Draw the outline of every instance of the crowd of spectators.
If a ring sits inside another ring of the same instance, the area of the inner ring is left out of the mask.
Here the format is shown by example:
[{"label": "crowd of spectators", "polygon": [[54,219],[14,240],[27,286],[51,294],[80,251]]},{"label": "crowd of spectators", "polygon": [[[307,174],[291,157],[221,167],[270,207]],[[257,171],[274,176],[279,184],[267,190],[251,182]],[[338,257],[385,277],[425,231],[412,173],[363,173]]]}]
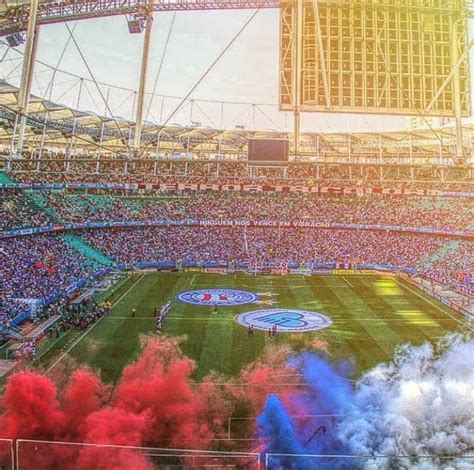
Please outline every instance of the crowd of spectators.
[{"label": "crowd of spectators", "polygon": [[305,264],[309,262],[330,263],[349,258],[354,264],[367,264],[388,265],[397,267],[446,272],[453,276],[463,272],[472,272],[474,268],[474,256],[473,243],[468,241],[456,241],[456,250],[443,250],[446,245],[452,243],[441,238],[423,235],[402,234],[359,230],[339,230],[300,228],[220,227],[167,227],[163,228],[120,229],[99,230],[84,232],[82,236],[91,244],[118,262],[132,264],[142,262],[166,261],[171,262],[200,262],[221,261],[226,263],[241,262],[268,262]]},{"label": "crowd of spectators", "polygon": [[185,220],[193,219],[206,220],[219,220],[260,221],[264,220],[301,222],[308,221],[324,225],[335,223],[368,224],[380,224],[407,227],[429,227],[438,229],[469,230],[474,229],[474,202],[467,199],[442,199],[370,196],[361,197],[351,196],[323,196],[296,193],[272,195],[251,193],[190,193],[186,195],[154,197],[120,197],[112,195],[87,195],[67,194],[57,191],[42,191],[41,196],[51,212],[57,214],[57,220],[62,223],[104,222],[116,221]]},{"label": "crowd of spectators", "polygon": [[64,296],[43,307],[36,311],[35,316],[32,322],[33,326],[40,324],[49,318],[53,317],[57,317],[54,322],[43,329],[39,329],[37,334],[29,336],[23,340],[21,345],[15,352],[14,358],[18,359],[35,359],[38,345],[46,338],[59,338],[61,334],[72,329],[83,330],[94,324],[97,320],[111,311],[111,304],[107,301],[103,301],[99,303],[92,298],[88,297],[84,298],[79,301],[75,301],[65,296]]},{"label": "crowd of spectators", "polygon": [[466,170],[451,168],[443,179],[439,178],[438,170],[427,165],[416,167],[404,166],[384,168],[383,176],[379,169],[355,163],[352,167],[338,163],[292,163],[286,167],[256,167],[248,165],[245,161],[230,161],[162,160],[144,160],[130,161],[126,159],[103,158],[98,161],[94,159],[84,160],[42,159],[39,172],[38,162],[26,159],[13,163],[13,177],[20,182],[95,183],[174,183],[178,182],[195,183],[246,184],[269,183],[287,185],[313,185],[317,184],[361,186],[367,187],[380,186],[395,188],[401,188],[464,191],[474,191],[474,182]]},{"label": "crowd of spectators", "polygon": [[[258,193],[191,192],[176,194],[142,196],[114,193],[84,194],[45,190],[35,192],[35,198],[17,191],[2,191],[0,229],[37,226],[48,224],[120,221],[187,220],[301,222],[311,222],[328,228],[333,223],[383,225],[459,230],[474,230],[474,204],[469,199],[415,198],[388,196],[340,196],[287,193],[276,194]],[[450,279],[474,271],[473,241],[442,238],[433,236],[382,231],[317,228],[290,228],[243,226],[182,226],[157,228],[109,229],[85,230],[74,235],[89,243],[92,247],[118,263],[132,264],[142,262],[166,261],[171,262],[208,262],[212,261],[257,263],[269,262],[302,264],[309,262],[332,263],[348,256],[352,263],[385,265],[414,269]],[[3,289],[0,322],[4,323],[28,308],[22,299],[47,299],[94,272],[103,265],[72,246],[69,235],[39,235],[0,239],[0,259]]]},{"label": "crowd of spectators", "polygon": [[110,311],[111,304],[106,301],[99,303],[92,298],[85,298],[77,302],[66,297],[60,299],[45,307],[38,316],[38,322],[54,315],[60,315],[61,319],[45,332],[51,336],[58,336],[63,332],[72,329],[84,330]]},{"label": "crowd of spectators", "polygon": [[28,226],[41,226],[53,223],[53,219],[46,213],[37,207],[32,200],[19,191],[9,191],[0,191],[0,231],[18,228]]},{"label": "crowd of spectators", "polygon": [[93,260],[70,246],[62,236],[54,235],[50,236],[40,235],[34,236],[19,237],[0,240],[0,249],[1,269],[4,297],[2,303],[2,310],[9,317],[15,317],[20,311],[11,303],[8,299],[39,299],[43,301],[55,294],[61,292],[73,283],[90,275],[101,266],[97,261]]}]

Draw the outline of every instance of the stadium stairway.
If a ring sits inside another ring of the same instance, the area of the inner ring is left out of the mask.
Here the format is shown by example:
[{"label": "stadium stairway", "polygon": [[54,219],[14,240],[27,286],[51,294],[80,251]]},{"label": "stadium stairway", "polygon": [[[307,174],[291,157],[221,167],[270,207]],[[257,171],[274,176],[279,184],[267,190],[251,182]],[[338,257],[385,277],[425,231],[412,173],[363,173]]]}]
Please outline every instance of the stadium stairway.
[{"label": "stadium stairway", "polygon": [[428,255],[422,260],[421,264],[422,270],[426,271],[432,268],[433,264],[437,261],[439,261],[450,253],[456,252],[459,247],[459,242],[454,240],[443,243],[437,251]]},{"label": "stadium stairway", "polygon": [[77,236],[72,234],[64,234],[64,240],[73,248],[78,251],[85,256],[101,264],[106,266],[111,267],[115,266],[115,262],[97,250]]},{"label": "stadium stairway", "polygon": [[[77,236],[72,234],[65,234],[63,237],[64,241],[68,243],[74,249],[88,258],[102,265],[110,267],[115,266],[115,262],[97,250]],[[63,222],[57,213],[47,205],[43,196],[40,192],[33,190],[26,190],[25,192],[32,204],[49,215],[59,223]]]},{"label": "stadium stairway", "polygon": [[5,172],[1,171],[0,172],[0,183],[14,183],[15,181],[10,178]]},{"label": "stadium stairway", "polygon": [[62,223],[62,221],[56,212],[47,206],[42,194],[40,192],[33,190],[25,190],[24,193],[29,199],[32,203],[37,209],[46,213],[54,219],[60,223]]}]

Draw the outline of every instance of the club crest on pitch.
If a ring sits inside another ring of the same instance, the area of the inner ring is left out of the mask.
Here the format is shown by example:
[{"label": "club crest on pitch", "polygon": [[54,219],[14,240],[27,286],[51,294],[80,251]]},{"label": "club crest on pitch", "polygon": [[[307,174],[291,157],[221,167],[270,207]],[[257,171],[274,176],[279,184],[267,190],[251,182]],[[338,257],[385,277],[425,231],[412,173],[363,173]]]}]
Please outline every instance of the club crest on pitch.
[{"label": "club crest on pitch", "polygon": [[176,299],[184,303],[202,306],[237,306],[256,302],[261,298],[258,294],[247,291],[231,289],[202,289],[179,293],[176,297]]},{"label": "club crest on pitch", "polygon": [[251,325],[256,329],[265,330],[276,326],[278,331],[283,332],[301,332],[314,331],[329,327],[333,321],[327,316],[317,312],[289,309],[263,309],[245,313],[236,317],[236,321],[243,326],[247,327]]}]

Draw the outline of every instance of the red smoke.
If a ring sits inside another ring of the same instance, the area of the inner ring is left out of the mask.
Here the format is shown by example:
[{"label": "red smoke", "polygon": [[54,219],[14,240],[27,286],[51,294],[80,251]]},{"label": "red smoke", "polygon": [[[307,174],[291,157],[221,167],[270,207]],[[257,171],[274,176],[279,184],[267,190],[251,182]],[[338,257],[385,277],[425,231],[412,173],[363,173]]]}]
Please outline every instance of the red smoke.
[{"label": "red smoke", "polygon": [[186,448],[206,448],[213,437],[206,415],[205,398],[199,391],[191,389],[190,378],[194,368],[194,362],[183,356],[176,342],[172,340],[150,342],[137,362],[124,370],[122,379],[116,390],[116,395],[113,406],[137,414],[147,413],[147,423],[143,433],[142,441],[145,446],[165,447],[182,447],[184,442]]},{"label": "red smoke", "polygon": [[[124,369],[122,377],[115,389],[103,383],[95,373],[87,369],[81,369],[74,372],[65,386],[60,388],[49,378],[36,372],[20,372],[10,377],[1,401],[0,438],[57,441],[65,444],[20,443],[20,462],[23,469],[100,470],[125,469],[148,470],[153,467],[145,454],[133,447],[208,449],[215,444],[213,440],[226,435],[229,416],[238,408],[238,414],[257,415],[269,393],[291,391],[288,387],[282,389],[281,384],[287,383],[293,371],[285,366],[287,350],[274,350],[256,366],[249,366],[239,378],[230,381],[246,382],[248,386],[221,385],[226,380],[211,374],[200,385],[192,382],[195,363],[183,355],[176,340],[167,338],[149,340],[138,360]],[[0,447],[1,461],[8,462],[7,448]],[[86,443],[80,446],[66,443]],[[187,461],[185,466],[190,467],[192,463]]]},{"label": "red smoke", "polygon": [[10,377],[2,401],[2,405],[6,411],[0,416],[0,437],[7,438],[16,438],[53,440],[64,431],[65,416],[57,397],[57,390],[55,384],[45,376],[32,372],[14,374]]},{"label": "red smoke", "polygon": [[287,366],[288,358],[290,354],[290,350],[286,347],[276,347],[268,350],[265,356],[261,358],[258,362],[251,364],[244,369],[240,375],[239,382],[244,386],[231,386],[232,393],[239,399],[246,401],[253,415],[256,416],[261,410],[269,394],[278,394],[284,402],[288,397],[293,395],[300,385],[300,379],[295,370]]},{"label": "red smoke", "polygon": [[[216,428],[215,415],[221,413],[217,410],[208,415],[208,405],[222,402],[219,397],[213,397],[217,389],[210,387],[193,387],[190,376],[194,370],[194,362],[182,355],[178,343],[171,339],[150,340],[137,362],[125,368],[122,378],[114,391],[102,383],[97,375],[88,370],[82,369],[75,372],[64,390],[60,391],[55,383],[45,376],[34,372],[21,372],[10,377],[1,403],[3,409],[0,418],[0,437],[6,438],[116,445],[121,446],[193,448],[206,449],[213,438]],[[150,463],[138,451],[113,449],[89,446],[76,447],[69,445],[51,445],[46,449],[41,445],[21,444],[28,452],[23,452],[24,468],[42,468],[109,469],[132,468],[142,470],[152,468]]]}]

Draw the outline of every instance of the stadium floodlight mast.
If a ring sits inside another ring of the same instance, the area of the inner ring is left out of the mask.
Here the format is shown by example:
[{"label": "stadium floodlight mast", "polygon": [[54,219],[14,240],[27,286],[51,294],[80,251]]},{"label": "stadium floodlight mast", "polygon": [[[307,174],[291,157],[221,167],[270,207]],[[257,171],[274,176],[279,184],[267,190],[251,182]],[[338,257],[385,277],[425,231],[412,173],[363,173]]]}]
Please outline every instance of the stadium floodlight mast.
[{"label": "stadium floodlight mast", "polygon": [[[28,22],[28,26],[25,45],[25,50],[21,78],[21,82],[18,101],[18,113],[16,117],[13,133],[12,148],[13,155],[20,157],[23,149],[25,129],[33,75],[39,37],[39,26],[36,25],[36,20],[38,5],[38,0],[31,0]],[[15,148],[15,139],[16,129],[18,122],[19,118],[18,141]]]},{"label": "stadium floodlight mast", "polygon": [[141,143],[141,136],[143,124],[144,100],[148,68],[149,57],[153,17],[153,0],[149,0],[147,8],[143,7],[141,14],[145,22],[145,31],[143,47],[139,86],[137,100],[136,117],[135,121],[134,144],[133,146],[135,154],[137,154]]}]

